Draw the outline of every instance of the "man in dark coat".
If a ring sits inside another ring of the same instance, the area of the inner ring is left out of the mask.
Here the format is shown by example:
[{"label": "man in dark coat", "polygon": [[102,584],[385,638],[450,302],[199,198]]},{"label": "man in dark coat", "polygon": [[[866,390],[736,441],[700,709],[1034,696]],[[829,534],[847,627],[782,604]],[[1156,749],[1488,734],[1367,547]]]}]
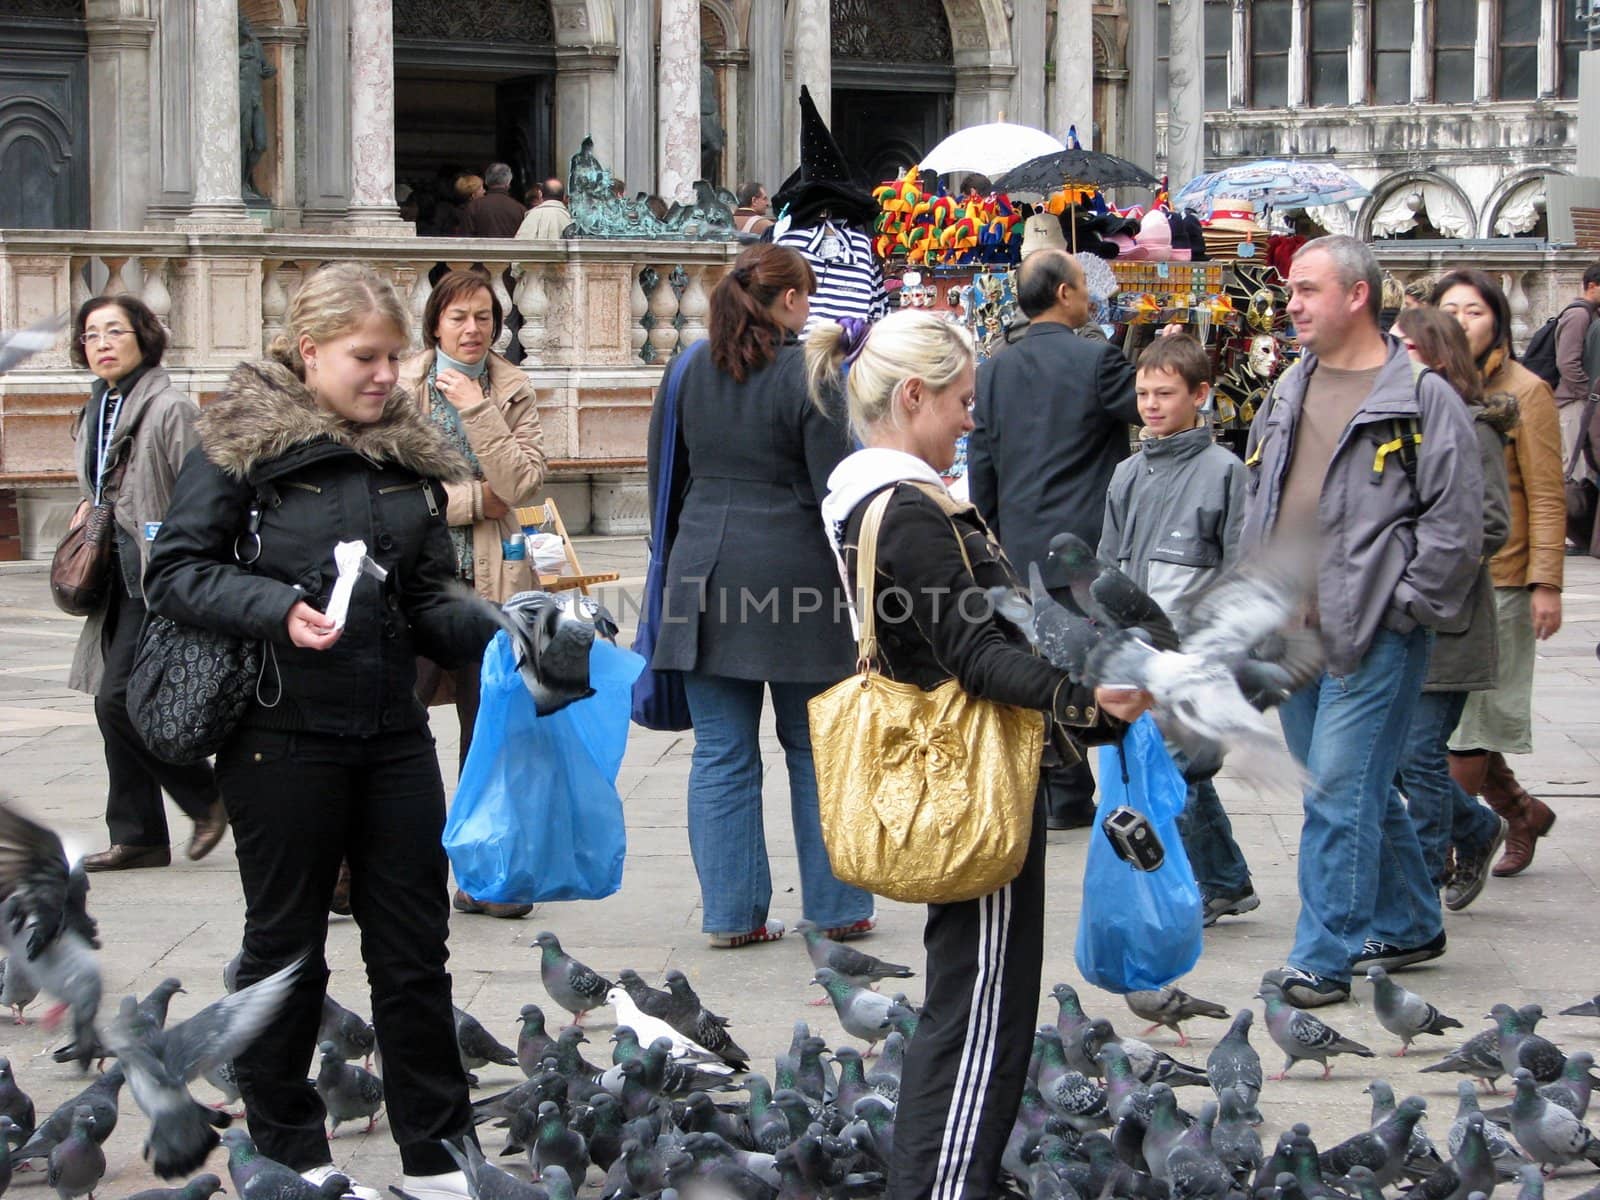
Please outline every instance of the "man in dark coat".
[{"label": "man in dark coat", "polygon": [[[1089,301],[1081,269],[1065,250],[1048,249],[1029,255],[1017,272],[1017,303],[1030,322],[1026,333],[1003,353],[978,367],[973,430],[968,439],[969,496],[1021,575],[1032,561],[1045,566],[1050,539],[1063,532],[1074,532],[1091,546],[1098,545],[1107,490],[1116,465],[1129,453],[1129,426],[1139,424],[1133,367],[1115,346],[1077,336],[1075,330],[1089,319]],[[1092,821],[1093,778],[1086,765],[1046,767],[1051,828],[1068,828]]]},{"label": "man in dark coat", "polygon": [[484,178],[485,193],[467,204],[462,215],[462,231],[465,236],[474,237],[508,238],[515,237],[526,211],[523,205],[508,193],[512,178],[512,169],[505,163],[492,163],[486,168]]}]

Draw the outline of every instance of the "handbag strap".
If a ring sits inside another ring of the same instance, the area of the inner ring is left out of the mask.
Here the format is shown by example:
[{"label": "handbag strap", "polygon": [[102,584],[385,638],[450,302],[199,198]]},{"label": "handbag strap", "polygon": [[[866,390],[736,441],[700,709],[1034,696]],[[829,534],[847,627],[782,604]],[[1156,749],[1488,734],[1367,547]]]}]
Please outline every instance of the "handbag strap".
[{"label": "handbag strap", "polygon": [[662,419],[659,433],[658,472],[651,537],[652,558],[659,558],[665,547],[665,535],[670,522],[669,518],[676,451],[679,434],[679,403],[682,379],[689,363],[701,348],[703,342],[694,342],[668,366],[662,398]]}]

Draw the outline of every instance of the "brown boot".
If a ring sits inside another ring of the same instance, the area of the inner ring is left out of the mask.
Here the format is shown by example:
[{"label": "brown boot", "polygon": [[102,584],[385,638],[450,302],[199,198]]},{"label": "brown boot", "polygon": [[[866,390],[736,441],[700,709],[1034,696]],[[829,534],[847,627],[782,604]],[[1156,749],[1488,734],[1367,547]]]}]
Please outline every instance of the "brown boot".
[{"label": "brown boot", "polygon": [[1484,751],[1456,752],[1451,750],[1448,754],[1448,764],[1453,780],[1470,797],[1477,798],[1484,793],[1487,776],[1489,754]]},{"label": "brown boot", "polygon": [[1492,875],[1503,878],[1516,875],[1527,869],[1533,861],[1536,841],[1550,831],[1555,821],[1555,814],[1546,804],[1529,794],[1521,787],[1501,754],[1492,752],[1488,757],[1484,797],[1493,809],[1507,821],[1509,827],[1502,856],[1492,869]]}]

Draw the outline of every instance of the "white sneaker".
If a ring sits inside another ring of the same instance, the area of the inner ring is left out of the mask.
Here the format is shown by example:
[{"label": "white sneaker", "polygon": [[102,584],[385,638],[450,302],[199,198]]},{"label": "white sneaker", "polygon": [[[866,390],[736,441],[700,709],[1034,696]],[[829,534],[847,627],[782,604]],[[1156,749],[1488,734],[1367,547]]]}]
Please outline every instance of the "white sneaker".
[{"label": "white sneaker", "polygon": [[324,1164],[301,1172],[301,1177],[320,1188],[332,1174],[344,1176],[348,1184],[344,1195],[347,1200],[384,1200],[376,1189],[359,1185],[347,1172],[341,1171],[330,1164]]},{"label": "white sneaker", "polygon": [[414,1200],[470,1200],[471,1194],[464,1172],[458,1170],[441,1174],[422,1176],[403,1175],[398,1189]]}]

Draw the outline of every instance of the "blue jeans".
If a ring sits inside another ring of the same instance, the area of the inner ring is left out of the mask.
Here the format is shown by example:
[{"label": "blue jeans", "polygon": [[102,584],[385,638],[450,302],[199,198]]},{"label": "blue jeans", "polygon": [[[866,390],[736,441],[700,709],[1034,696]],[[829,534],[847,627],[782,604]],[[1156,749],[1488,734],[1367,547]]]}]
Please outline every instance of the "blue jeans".
[{"label": "blue jeans", "polygon": [[750,681],[688,671],[683,678],[695,733],[688,792],[688,832],[702,897],[703,932],[739,935],[760,928],[767,919],[772,886],[764,835],[759,727],[765,689],[771,689],[779,741],[785,752],[790,784],[791,812],[801,877],[804,917],[825,929],[849,925],[873,915],[873,895],[835,879],[821,834],[816,785],[806,703],[827,685]]},{"label": "blue jeans", "polygon": [[1231,825],[1211,778],[1189,782],[1186,803],[1176,823],[1203,897],[1208,900],[1217,897],[1234,898],[1252,891],[1252,880],[1246,861],[1233,836]]},{"label": "blue jeans", "polygon": [[1474,851],[1487,846],[1498,831],[1498,819],[1491,809],[1468,796],[1451,776],[1446,743],[1459,722],[1466,703],[1467,692],[1423,692],[1415,708],[1396,783],[1406,798],[1408,811],[1416,831],[1430,879],[1436,887],[1444,886],[1446,854],[1452,843]]},{"label": "blue jeans", "polygon": [[1427,943],[1443,929],[1440,901],[1430,882],[1416,832],[1393,784],[1426,668],[1429,635],[1420,629],[1404,635],[1381,629],[1355,671],[1343,678],[1325,674],[1289,698],[1279,711],[1288,747],[1309,772],[1297,871],[1302,906],[1288,965],[1343,983],[1350,979],[1352,962],[1369,937],[1407,948]]}]

